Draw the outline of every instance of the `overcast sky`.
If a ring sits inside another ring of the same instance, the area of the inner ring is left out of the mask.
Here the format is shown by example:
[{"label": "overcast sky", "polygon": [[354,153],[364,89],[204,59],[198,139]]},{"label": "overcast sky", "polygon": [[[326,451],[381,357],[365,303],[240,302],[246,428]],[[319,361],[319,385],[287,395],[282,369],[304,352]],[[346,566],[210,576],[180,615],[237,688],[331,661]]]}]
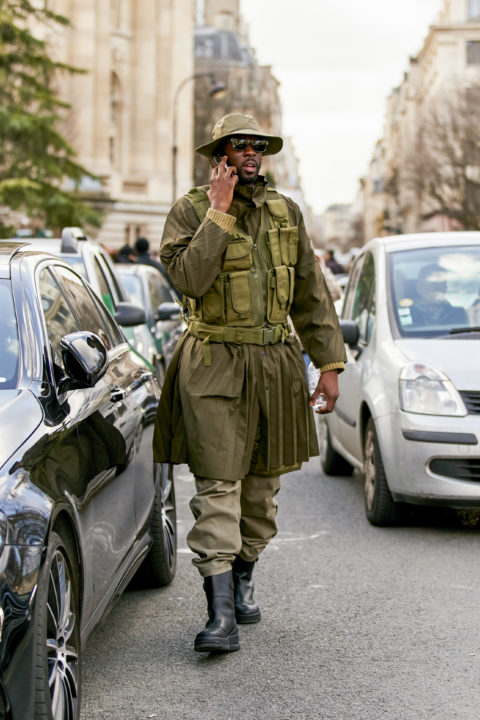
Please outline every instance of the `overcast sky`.
[{"label": "overcast sky", "polygon": [[418,54],[429,27],[436,19],[442,4],[441,0],[357,0],[240,0],[241,14],[250,26],[250,40],[260,63],[271,65],[273,73],[280,82],[284,133],[292,137],[299,163],[305,197],[315,212],[322,212],[332,203],[354,201],[359,178],[365,175],[377,139],[382,137],[386,98],[394,87],[399,85],[408,66],[409,56]]}]

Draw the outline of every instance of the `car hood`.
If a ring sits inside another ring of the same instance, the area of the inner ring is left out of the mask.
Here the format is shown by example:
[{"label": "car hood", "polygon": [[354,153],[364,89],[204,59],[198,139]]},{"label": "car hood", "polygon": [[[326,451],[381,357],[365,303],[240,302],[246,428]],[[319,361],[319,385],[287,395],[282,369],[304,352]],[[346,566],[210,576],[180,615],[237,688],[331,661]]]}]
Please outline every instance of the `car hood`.
[{"label": "car hood", "polygon": [[443,371],[459,390],[480,390],[480,364],[478,359],[480,355],[480,339],[404,339],[396,342],[398,348],[409,361],[419,362]]},{"label": "car hood", "polygon": [[0,468],[35,430],[42,421],[43,415],[41,407],[33,394],[27,390],[20,391],[16,390],[0,390],[0,426],[2,430],[0,434]]}]

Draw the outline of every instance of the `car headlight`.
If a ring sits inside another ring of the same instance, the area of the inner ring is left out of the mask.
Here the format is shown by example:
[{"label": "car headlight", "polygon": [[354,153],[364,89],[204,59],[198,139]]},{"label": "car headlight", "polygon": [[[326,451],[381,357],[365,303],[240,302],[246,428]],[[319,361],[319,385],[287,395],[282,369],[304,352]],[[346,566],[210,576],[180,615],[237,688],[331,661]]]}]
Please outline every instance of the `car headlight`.
[{"label": "car headlight", "polygon": [[466,416],[467,412],[462,399],[454,386],[444,373],[432,367],[418,363],[412,363],[401,370],[399,383],[400,405],[402,410],[413,413],[450,416]]}]

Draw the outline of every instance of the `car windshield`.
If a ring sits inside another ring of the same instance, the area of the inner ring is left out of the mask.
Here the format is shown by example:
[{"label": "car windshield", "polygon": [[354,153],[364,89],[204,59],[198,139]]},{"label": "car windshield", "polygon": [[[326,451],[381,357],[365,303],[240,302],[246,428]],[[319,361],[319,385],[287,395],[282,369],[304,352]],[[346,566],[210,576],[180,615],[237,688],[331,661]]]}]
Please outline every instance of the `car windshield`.
[{"label": "car windshield", "polygon": [[122,283],[128,295],[130,302],[140,306],[140,307],[144,307],[144,303],[142,291],[142,283],[140,278],[136,275],[128,273],[121,273],[121,277]]},{"label": "car windshield", "polygon": [[396,252],[390,255],[390,285],[391,301],[398,330],[402,337],[430,337],[462,335],[475,332],[475,327],[480,333],[480,247],[474,246],[420,248]]},{"label": "car windshield", "polygon": [[19,346],[17,324],[12,295],[10,281],[3,278],[0,282],[0,305],[2,308],[2,312],[0,316],[0,343],[1,347],[0,356],[0,390],[16,388],[18,368],[18,344]]}]

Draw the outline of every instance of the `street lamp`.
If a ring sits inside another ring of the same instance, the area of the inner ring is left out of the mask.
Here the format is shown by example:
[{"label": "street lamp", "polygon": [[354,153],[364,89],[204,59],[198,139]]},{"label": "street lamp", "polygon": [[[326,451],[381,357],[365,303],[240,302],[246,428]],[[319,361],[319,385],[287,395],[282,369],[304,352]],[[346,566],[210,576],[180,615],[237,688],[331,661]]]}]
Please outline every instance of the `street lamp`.
[{"label": "street lamp", "polygon": [[177,185],[177,154],[178,150],[177,141],[178,105],[179,94],[185,85],[189,82],[201,77],[209,77],[211,84],[209,92],[210,97],[222,95],[226,92],[226,87],[224,83],[215,80],[212,74],[208,72],[197,73],[184,79],[178,86],[175,92],[173,102],[173,131],[172,136],[173,140],[172,151],[172,203],[176,201]]}]

